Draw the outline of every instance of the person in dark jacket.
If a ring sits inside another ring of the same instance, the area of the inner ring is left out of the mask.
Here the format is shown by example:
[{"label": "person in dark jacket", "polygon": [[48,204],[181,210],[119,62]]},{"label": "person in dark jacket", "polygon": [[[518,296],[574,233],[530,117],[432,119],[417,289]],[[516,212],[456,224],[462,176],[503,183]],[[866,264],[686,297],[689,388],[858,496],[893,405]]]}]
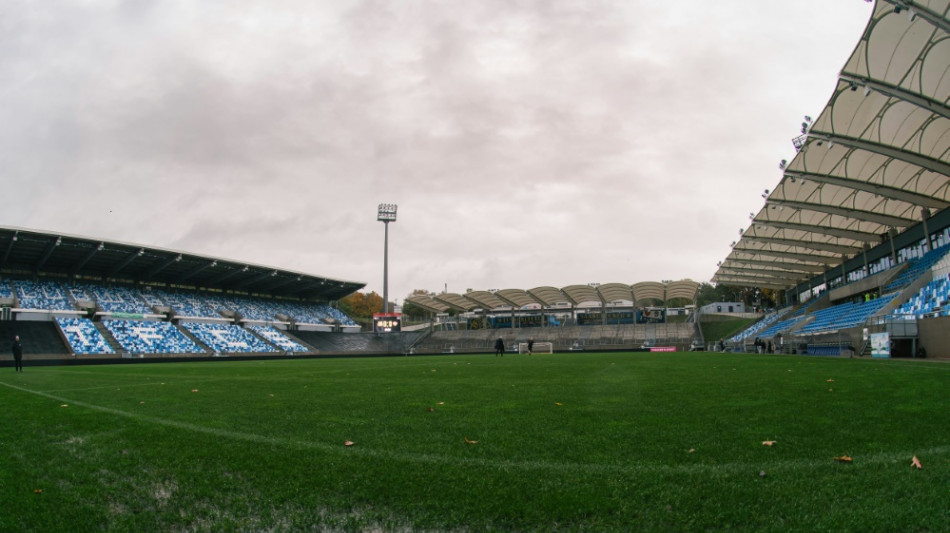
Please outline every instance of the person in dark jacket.
[{"label": "person in dark jacket", "polygon": [[16,336],[13,343],[11,348],[14,359],[16,371],[18,372],[22,372],[22,347],[19,336]]},{"label": "person in dark jacket", "polygon": [[495,342],[495,356],[499,356],[499,355],[503,357],[505,347],[504,346],[504,342],[502,337],[498,337]]}]

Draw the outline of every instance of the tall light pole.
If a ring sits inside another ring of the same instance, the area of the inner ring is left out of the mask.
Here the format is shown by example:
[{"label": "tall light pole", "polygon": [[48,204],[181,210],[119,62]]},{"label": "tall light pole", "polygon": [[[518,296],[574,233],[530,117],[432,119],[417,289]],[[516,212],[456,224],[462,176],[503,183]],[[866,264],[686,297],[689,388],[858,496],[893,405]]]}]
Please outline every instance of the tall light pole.
[{"label": "tall light pole", "polygon": [[377,220],[383,222],[385,227],[384,240],[384,270],[383,274],[384,280],[383,296],[384,304],[383,313],[389,313],[388,286],[388,223],[396,221],[397,208],[397,204],[379,204],[378,209],[378,215]]}]

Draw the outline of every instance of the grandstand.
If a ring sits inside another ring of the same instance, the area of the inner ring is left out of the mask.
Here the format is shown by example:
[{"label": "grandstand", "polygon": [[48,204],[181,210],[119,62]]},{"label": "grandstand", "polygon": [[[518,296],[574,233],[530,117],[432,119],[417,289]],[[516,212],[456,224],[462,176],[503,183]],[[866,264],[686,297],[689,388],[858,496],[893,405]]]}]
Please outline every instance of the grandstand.
[{"label": "grandstand", "polygon": [[[596,286],[542,287],[530,290],[479,291],[463,295],[437,295],[419,303],[430,309],[442,309],[441,301],[451,301],[454,309],[466,309],[464,316],[400,334],[355,334],[361,326],[331,305],[331,301],[244,290],[257,279],[273,280],[273,269],[244,280],[245,267],[231,266],[216,276],[204,277],[207,270],[218,267],[224,260],[197,258],[190,269],[181,270],[184,254],[95,241],[8,228],[6,235],[10,266],[35,264],[46,252],[44,276],[24,275],[25,268],[13,269],[0,283],[4,316],[13,323],[53,321],[53,332],[64,348],[49,351],[87,359],[128,357],[145,358],[237,356],[271,357],[291,355],[443,353],[486,350],[487,340],[497,335],[510,336],[512,350],[518,341],[534,335],[538,342],[551,342],[558,351],[639,349],[642,345],[683,349],[698,341],[699,329],[683,307],[681,317],[666,318],[668,305],[674,302],[694,308],[697,283],[689,280],[675,282],[613,283]],[[111,265],[94,260],[99,253],[111,253],[113,246],[127,249],[112,259],[120,263]],[[342,294],[337,283],[319,281],[335,298]],[[76,255],[96,270],[76,269]],[[297,282],[296,278],[270,287],[286,287]],[[128,268],[126,276],[108,276]],[[174,267],[181,272],[158,276]],[[236,279],[233,285],[222,283],[227,277]],[[135,265],[144,256],[152,263]]]},{"label": "grandstand", "polygon": [[[898,308],[914,311],[924,308],[924,301],[910,302],[924,286],[943,275],[939,266],[950,243],[950,107],[950,85],[945,74],[950,66],[946,45],[949,26],[947,2],[912,3],[879,0],[856,48],[843,67],[829,102],[816,118],[805,117],[800,135],[792,140],[797,152],[792,160],[779,163],[783,174],[778,184],[764,193],[765,203],[757,213],[750,213],[750,223],[712,278],[716,284],[772,289],[784,293],[784,306],[790,308],[786,318],[732,340],[732,349],[740,349],[748,336],[782,336],[783,348],[818,355],[849,353],[852,347],[860,355],[870,354],[868,336],[883,336],[893,355],[915,354],[919,345],[926,345],[931,356],[938,350],[950,357],[950,328],[939,312],[913,313],[914,328],[895,320],[891,312]],[[814,305],[808,311],[794,315],[806,305]]]},{"label": "grandstand", "polygon": [[349,282],[193,254],[63,234],[54,234],[19,228],[0,228],[0,341],[22,334],[26,359],[60,361],[65,357],[87,360],[126,357],[207,357],[216,354],[235,354],[271,357],[282,354],[316,354],[319,350],[292,338],[287,330],[319,326],[329,334],[347,334],[359,329],[358,324],[331,306],[332,302],[363,287],[361,283]]},{"label": "grandstand", "polygon": [[[413,353],[464,353],[489,351],[497,337],[502,336],[507,346],[515,350],[518,343],[532,337],[538,342],[552,342],[555,351],[600,350],[638,350],[646,344],[684,349],[703,342],[692,312],[681,322],[669,322],[666,311],[672,303],[684,303],[694,309],[699,284],[690,279],[671,282],[642,282],[630,285],[618,283],[595,285],[573,285],[561,288],[543,286],[527,290],[507,289],[496,291],[470,291],[464,294],[448,293],[410,296],[406,301],[443,317],[436,331],[412,347]],[[448,310],[458,314],[454,319],[447,318]]]},{"label": "grandstand", "polygon": [[104,322],[105,327],[119,345],[124,352],[137,355],[178,354],[199,354],[207,352],[172,324],[168,322],[150,321],[116,320],[109,320]]}]

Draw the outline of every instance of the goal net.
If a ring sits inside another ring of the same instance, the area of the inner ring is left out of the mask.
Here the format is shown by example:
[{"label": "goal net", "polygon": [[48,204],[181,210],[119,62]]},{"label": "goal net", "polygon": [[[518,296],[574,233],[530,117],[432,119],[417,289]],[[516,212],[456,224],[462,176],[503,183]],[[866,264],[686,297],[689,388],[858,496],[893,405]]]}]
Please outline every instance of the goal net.
[{"label": "goal net", "polygon": [[[537,342],[537,341],[533,343],[532,353],[540,353],[553,354],[553,342]],[[528,354],[528,346],[527,342],[522,342],[518,344],[518,354]]]}]

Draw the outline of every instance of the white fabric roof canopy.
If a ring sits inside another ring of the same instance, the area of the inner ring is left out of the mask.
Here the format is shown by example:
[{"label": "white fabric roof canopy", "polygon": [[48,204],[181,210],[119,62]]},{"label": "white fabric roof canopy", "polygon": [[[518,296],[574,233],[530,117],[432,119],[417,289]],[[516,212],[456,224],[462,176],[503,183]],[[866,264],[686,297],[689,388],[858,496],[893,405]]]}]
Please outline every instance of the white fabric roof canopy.
[{"label": "white fabric roof canopy", "polygon": [[642,282],[631,285],[619,283],[608,283],[597,286],[585,285],[572,285],[559,289],[548,285],[527,290],[507,289],[492,292],[486,291],[471,291],[464,294],[448,293],[433,295],[412,295],[405,300],[432,312],[447,312],[450,308],[458,311],[514,309],[521,309],[539,306],[543,308],[572,307],[604,307],[608,304],[620,300],[638,304],[646,300],[659,300],[664,302],[674,299],[684,299],[695,304],[700,283],[690,280],[680,280],[668,282]]},{"label": "white fabric roof canopy", "polygon": [[883,241],[889,231],[903,231],[931,214],[950,207],[950,23],[947,0],[920,1],[878,0],[865,32],[840,74],[839,82],[827,106],[809,126],[798,153],[786,167],[780,183],[767,195],[765,207],[752,216],[749,226],[711,280],[728,285],[788,288],[806,280]]}]

